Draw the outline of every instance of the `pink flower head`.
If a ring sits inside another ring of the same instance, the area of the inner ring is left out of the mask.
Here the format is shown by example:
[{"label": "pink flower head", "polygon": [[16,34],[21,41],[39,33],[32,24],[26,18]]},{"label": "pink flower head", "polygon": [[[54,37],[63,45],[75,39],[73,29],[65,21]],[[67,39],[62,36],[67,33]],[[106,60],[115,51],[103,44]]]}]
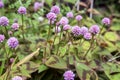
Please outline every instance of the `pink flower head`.
[{"label": "pink flower head", "polygon": [[75,26],[71,28],[73,29],[71,30],[73,35],[76,36],[80,36],[81,34],[81,28],[79,26]]},{"label": "pink flower head", "polygon": [[63,26],[68,24],[69,22],[69,21],[66,17],[62,17],[59,22],[62,26],[63,24]]},{"label": "pink flower head", "polygon": [[0,43],[4,41],[5,37],[4,35],[0,34]]},{"label": "pink flower head", "polygon": [[43,5],[43,3],[35,2],[34,5],[34,11],[40,10],[38,9],[41,8]]},{"label": "pink flower head", "polygon": [[102,23],[106,25],[110,25],[110,19],[106,17],[102,19]]},{"label": "pink flower head", "polygon": [[100,29],[98,25],[94,25],[90,27],[89,31],[93,34],[98,34],[100,31]]},{"label": "pink flower head", "polygon": [[0,18],[0,26],[8,26],[9,22],[8,18],[4,16],[3,16],[1,17]]},{"label": "pink flower head", "polygon": [[74,80],[75,74],[70,70],[67,71],[63,74],[64,78],[64,80]]},{"label": "pink flower head", "polygon": [[72,12],[69,12],[65,15],[69,18],[73,18],[74,16]]},{"label": "pink flower head", "polygon": [[47,17],[49,21],[55,21],[57,17],[55,13],[51,12],[50,12],[45,16]]},{"label": "pink flower head", "polygon": [[52,12],[56,14],[59,14],[60,12],[60,8],[59,7],[55,5],[56,6],[52,6],[51,11]]},{"label": "pink flower head", "polygon": [[19,24],[17,23],[13,23],[11,27],[12,27],[13,30],[18,30],[19,26]]},{"label": "pink flower head", "polygon": [[7,42],[8,46],[11,48],[16,48],[19,44],[18,40],[14,37],[10,37]]},{"label": "pink flower head", "polygon": [[13,80],[23,80],[20,76],[16,76],[11,79]]},{"label": "pink flower head", "polygon": [[85,35],[84,33],[84,37],[86,40],[90,40],[92,37],[91,33],[86,33]]},{"label": "pink flower head", "polygon": [[81,26],[81,34],[83,35],[87,33],[88,32],[88,28],[83,26],[82,28]]},{"label": "pink flower head", "polygon": [[27,12],[26,8],[22,6],[20,8],[19,6],[18,13],[21,14],[26,14]]},{"label": "pink flower head", "polygon": [[79,21],[83,18],[82,17],[81,15],[77,15],[76,18],[77,21]]},{"label": "pink flower head", "polygon": [[2,0],[0,0],[0,8],[3,8],[4,6],[4,2],[3,4]]},{"label": "pink flower head", "polygon": [[70,29],[72,27],[69,25],[64,25],[63,27],[63,31],[64,29],[65,31]]}]

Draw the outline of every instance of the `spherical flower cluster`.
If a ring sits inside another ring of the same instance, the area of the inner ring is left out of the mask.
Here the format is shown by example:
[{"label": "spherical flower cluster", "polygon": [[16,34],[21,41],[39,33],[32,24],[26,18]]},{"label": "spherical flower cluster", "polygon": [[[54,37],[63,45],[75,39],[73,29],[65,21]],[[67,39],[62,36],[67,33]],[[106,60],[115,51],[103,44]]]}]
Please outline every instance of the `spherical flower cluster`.
[{"label": "spherical flower cluster", "polygon": [[4,6],[4,2],[3,4],[2,0],[0,0],[0,8],[3,8]]},{"label": "spherical flower cluster", "polygon": [[85,35],[88,31],[88,28],[83,26],[82,28],[81,26],[81,35]]},{"label": "spherical flower cluster", "polygon": [[79,21],[83,18],[82,17],[81,15],[77,15],[76,18],[77,21]]},{"label": "spherical flower cluster", "polygon": [[55,21],[57,17],[55,13],[51,12],[50,12],[45,16],[47,17],[49,21]]},{"label": "spherical flower cluster", "polygon": [[60,23],[58,22],[56,22],[56,26],[60,26]]},{"label": "spherical flower cluster", "polygon": [[72,27],[72,34],[75,36],[77,36],[81,35],[81,28],[79,26],[76,26]]},{"label": "spherical flower cluster", "polygon": [[20,76],[16,76],[11,79],[13,80],[23,80]]},{"label": "spherical flower cluster", "polygon": [[4,35],[0,34],[0,43],[4,41],[5,37]]},{"label": "spherical flower cluster", "polygon": [[90,40],[92,37],[91,33],[86,33],[84,36],[84,37],[86,40]]},{"label": "spherical flower cluster", "polygon": [[90,27],[89,31],[93,34],[98,34],[100,31],[100,29],[98,25],[94,25]]},{"label": "spherical flower cluster", "polygon": [[74,16],[72,12],[69,12],[65,15],[69,18],[73,18]]},{"label": "spherical flower cluster", "polygon": [[13,30],[18,30],[19,26],[19,24],[17,23],[13,23],[11,27],[12,27]]},{"label": "spherical flower cluster", "polygon": [[61,30],[61,28],[56,26],[54,29],[54,32],[59,33]]},{"label": "spherical flower cluster", "polygon": [[12,37],[8,39],[7,43],[10,48],[16,48],[19,44],[18,40],[14,37]]},{"label": "spherical flower cluster", "polygon": [[52,12],[56,14],[59,14],[60,12],[60,8],[59,7],[55,5],[55,7],[54,5],[51,9],[51,13]]},{"label": "spherical flower cluster", "polygon": [[26,14],[27,12],[26,8],[22,6],[20,8],[19,6],[18,13],[21,14]]},{"label": "spherical flower cluster", "polygon": [[0,18],[0,26],[7,26],[9,23],[9,21],[7,17],[3,16],[1,17]]},{"label": "spherical flower cluster", "polygon": [[38,11],[40,7],[41,8],[43,5],[43,3],[35,2],[34,5],[34,11]]},{"label": "spherical flower cluster", "polygon": [[64,80],[74,80],[75,74],[70,70],[67,71],[63,74],[64,78]]},{"label": "spherical flower cluster", "polygon": [[68,24],[69,22],[69,21],[66,17],[62,17],[59,22],[62,26],[63,24],[63,26]]},{"label": "spherical flower cluster", "polygon": [[9,62],[10,60],[10,63],[13,63],[15,59],[14,58],[10,58]]},{"label": "spherical flower cluster", "polygon": [[69,25],[64,25],[63,27],[63,31],[64,29],[65,31],[70,29],[72,27]]},{"label": "spherical flower cluster", "polygon": [[106,25],[110,25],[110,19],[106,17],[102,19],[102,23]]}]

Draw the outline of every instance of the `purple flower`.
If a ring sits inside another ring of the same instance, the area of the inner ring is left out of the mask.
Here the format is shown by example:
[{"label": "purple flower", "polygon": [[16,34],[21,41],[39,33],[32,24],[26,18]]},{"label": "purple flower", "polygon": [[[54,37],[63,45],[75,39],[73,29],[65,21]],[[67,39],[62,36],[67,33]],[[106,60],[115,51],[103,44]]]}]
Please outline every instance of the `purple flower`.
[{"label": "purple flower", "polygon": [[91,33],[86,33],[85,35],[84,33],[84,37],[86,40],[90,40],[92,37]]},{"label": "purple flower", "polygon": [[10,58],[10,63],[13,63],[14,62],[14,58]]},{"label": "purple flower", "polygon": [[69,23],[69,21],[66,17],[62,17],[59,22],[60,24],[64,26],[65,25]]},{"label": "purple flower", "polygon": [[81,28],[79,26],[76,26],[72,27],[72,34],[75,36],[77,36],[81,35]]},{"label": "purple flower", "polygon": [[56,26],[54,29],[54,32],[59,33],[61,30],[61,28]]},{"label": "purple flower", "polygon": [[23,80],[20,76],[16,76],[11,79],[13,80]]},{"label": "purple flower", "polygon": [[98,34],[100,31],[100,29],[98,25],[94,25],[90,27],[89,31],[93,34]]},{"label": "purple flower", "polygon": [[51,12],[50,12],[45,16],[47,17],[49,21],[55,21],[57,17],[55,13]]},{"label": "purple flower", "polygon": [[7,17],[3,16],[1,17],[0,18],[0,26],[7,26],[9,23],[9,21]]},{"label": "purple flower", "polygon": [[13,23],[11,27],[12,27],[13,30],[18,30],[19,26],[19,24],[17,23]]},{"label": "purple flower", "polygon": [[19,44],[18,40],[14,37],[12,37],[8,39],[7,43],[10,48],[16,48]]},{"label": "purple flower", "polygon": [[73,18],[74,16],[72,12],[69,12],[65,15],[69,18]]},{"label": "purple flower", "polygon": [[0,34],[0,43],[4,41],[5,37],[4,35]]},{"label": "purple flower", "polygon": [[79,21],[83,18],[82,17],[81,15],[77,15],[76,18],[77,21]]},{"label": "purple flower", "polygon": [[52,6],[51,11],[52,12],[56,14],[59,14],[60,12],[60,8],[59,7],[55,5],[56,6]]},{"label": "purple flower", "polygon": [[72,27],[69,25],[64,25],[63,27],[63,31],[64,29],[65,31],[70,29]]},{"label": "purple flower", "polygon": [[64,80],[74,80],[75,74],[70,70],[67,71],[63,74],[64,78]]},{"label": "purple flower", "polygon": [[26,8],[22,6],[20,8],[19,6],[18,13],[21,14],[26,14],[27,12]]},{"label": "purple flower", "polygon": [[34,5],[34,11],[40,10],[38,9],[41,8],[43,5],[43,3],[35,2]]},{"label": "purple flower", "polygon": [[102,19],[102,23],[106,25],[110,25],[110,19],[106,17]]},{"label": "purple flower", "polygon": [[4,6],[4,2],[3,4],[2,0],[0,0],[0,8],[3,8]]},{"label": "purple flower", "polygon": [[58,22],[56,22],[56,26],[60,26],[60,23]]},{"label": "purple flower", "polygon": [[14,33],[12,31],[8,31],[8,34],[11,35]]},{"label": "purple flower", "polygon": [[82,28],[81,26],[81,34],[83,35],[87,33],[88,32],[88,28],[83,26]]}]

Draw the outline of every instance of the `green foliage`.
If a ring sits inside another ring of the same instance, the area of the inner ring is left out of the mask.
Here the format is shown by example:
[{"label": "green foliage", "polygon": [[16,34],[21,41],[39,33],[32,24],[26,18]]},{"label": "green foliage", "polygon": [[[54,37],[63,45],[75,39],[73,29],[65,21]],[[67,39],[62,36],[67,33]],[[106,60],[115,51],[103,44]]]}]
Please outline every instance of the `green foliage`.
[{"label": "green foliage", "polygon": [[[0,27],[0,34],[4,34],[5,36],[5,41],[1,43],[0,41],[0,80],[10,80],[15,76],[20,76],[30,80],[64,80],[63,77],[64,72],[68,70],[72,70],[76,76],[75,75],[75,80],[119,80],[120,78],[119,56],[120,54],[120,22],[119,18],[115,18],[111,19],[113,24],[109,25],[109,27],[104,27],[101,23],[101,19],[104,15],[93,15],[94,18],[92,19],[87,16],[88,12],[86,8],[77,12],[74,6],[76,2],[76,0],[68,0],[60,1],[64,3],[60,3],[56,0],[45,0],[45,6],[37,11],[35,12],[33,9],[33,5],[35,1],[36,0],[3,0],[5,4],[4,8],[0,10],[1,11],[0,16],[7,16],[9,19],[10,24],[7,27],[8,30],[13,32],[13,34],[9,35],[6,33],[4,27]],[[61,31],[61,33],[55,33],[52,29],[56,27],[56,22],[59,21],[62,16],[66,16],[66,13],[70,11],[74,12],[74,19],[69,19],[69,24],[72,26],[78,25],[81,26],[79,27],[85,26],[89,29],[92,25],[97,24],[100,26],[100,30],[103,26],[103,32],[102,30],[100,34],[94,35],[94,41],[91,45],[92,40],[85,40],[82,36],[75,38],[69,29],[66,33],[66,31]],[[48,20],[46,18],[46,14],[50,11],[50,7],[55,3],[60,6],[61,10],[61,13],[57,15],[57,20],[54,25],[53,23],[50,32],[51,32],[50,37],[47,41],[48,34],[48,30],[50,26],[50,24],[48,24]],[[8,38],[13,36],[16,37],[19,41],[19,47],[18,47],[14,49],[9,48],[6,42],[7,42]],[[25,6],[27,9],[27,14],[23,15],[24,17],[23,26],[22,24],[21,15],[17,13],[17,8],[18,10],[19,6]],[[15,31],[11,29],[11,25],[14,23],[14,19],[17,19],[20,26],[19,30]],[[79,14],[80,14],[84,17],[83,18],[80,23],[79,25],[77,21],[76,19],[75,21],[75,16]],[[23,39],[23,33],[21,29],[23,27],[25,39]],[[110,3],[115,1],[105,1],[105,3]],[[9,62],[11,58],[14,58],[13,62]],[[43,21],[38,19],[42,16],[43,20]],[[98,4],[104,4],[100,1],[96,2],[96,3],[101,2]],[[109,7],[111,10],[112,11],[111,7]],[[87,56],[84,55],[87,53]],[[60,38],[60,34],[62,35]],[[41,0],[37,0],[40,1],[41,3]],[[70,5],[72,6],[67,6]]]}]

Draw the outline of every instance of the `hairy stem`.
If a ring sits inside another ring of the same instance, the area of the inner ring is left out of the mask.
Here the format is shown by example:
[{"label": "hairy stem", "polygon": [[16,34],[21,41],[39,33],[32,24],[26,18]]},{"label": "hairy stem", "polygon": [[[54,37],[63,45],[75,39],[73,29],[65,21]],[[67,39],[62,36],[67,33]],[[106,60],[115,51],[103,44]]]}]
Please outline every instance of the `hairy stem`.
[{"label": "hairy stem", "polygon": [[24,22],[23,14],[22,17],[22,28],[21,26],[22,32],[23,40],[25,40],[24,31],[24,25],[23,20]]}]

